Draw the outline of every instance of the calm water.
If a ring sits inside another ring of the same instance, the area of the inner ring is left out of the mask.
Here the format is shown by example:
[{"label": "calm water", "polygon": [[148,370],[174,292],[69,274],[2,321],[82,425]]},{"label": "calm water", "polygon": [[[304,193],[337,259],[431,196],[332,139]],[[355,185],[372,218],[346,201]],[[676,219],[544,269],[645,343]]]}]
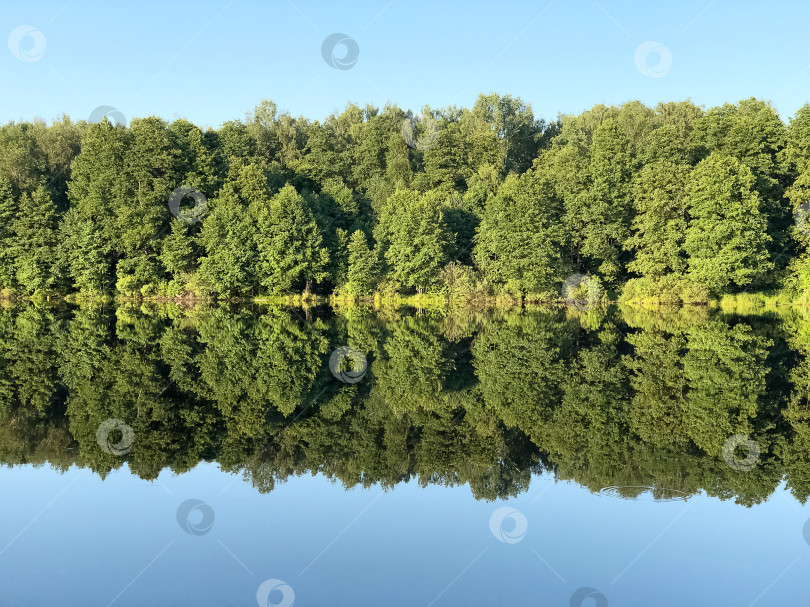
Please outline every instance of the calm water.
[{"label": "calm water", "polygon": [[810,574],[810,316],[798,311],[742,316],[701,309],[651,313],[623,310],[451,311],[145,306],[51,308],[25,305],[0,308],[0,506],[0,605],[422,605],[806,605]]}]

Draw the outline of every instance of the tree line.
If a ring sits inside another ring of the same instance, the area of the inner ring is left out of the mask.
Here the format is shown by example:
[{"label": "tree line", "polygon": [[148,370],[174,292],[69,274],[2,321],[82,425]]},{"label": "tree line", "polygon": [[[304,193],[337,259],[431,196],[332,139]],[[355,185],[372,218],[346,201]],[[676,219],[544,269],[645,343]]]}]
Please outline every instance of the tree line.
[{"label": "tree line", "polygon": [[[225,470],[241,474],[260,491],[271,491],[277,482],[315,470],[350,487],[404,483],[467,485],[479,499],[504,498],[527,490],[534,474],[545,473],[597,490],[618,485],[631,494],[644,485],[689,496],[699,492],[749,505],[763,501],[783,485],[803,504],[810,496],[809,321],[803,309],[789,308],[781,315],[736,316],[701,306],[670,308],[668,313],[598,307],[582,315],[564,308],[545,310],[447,308],[420,313],[405,308],[378,315],[363,306],[310,310],[309,318],[295,309],[247,306],[182,308],[167,304],[87,305],[70,308],[27,302],[0,309],[0,464],[49,464],[62,470],[78,464],[103,476],[125,464],[140,478],[153,479],[166,467],[180,474],[203,462],[216,462]],[[340,382],[330,369],[331,353],[349,346],[367,359],[359,382]],[[131,450],[121,455],[101,448],[98,429],[113,418],[132,427]],[[758,456],[749,470],[731,465],[724,450],[730,436],[747,436],[758,445]]]},{"label": "tree line", "polygon": [[[543,121],[520,97],[481,94],[472,108],[423,109],[419,115],[396,107],[350,106],[320,122],[293,116],[265,100],[243,119],[203,130],[183,119],[167,122],[157,117],[134,119],[128,124],[73,122],[66,116],[52,122],[12,122],[0,127],[0,287],[6,295],[101,294],[147,297],[203,296],[229,298],[310,292],[360,297],[372,294],[440,293],[461,298],[501,296],[544,300],[559,297],[561,283],[573,274],[586,274],[597,284],[629,299],[694,302],[726,293],[782,290],[799,297],[810,287],[807,211],[810,207],[810,105],[804,105],[786,125],[769,103],[754,98],[705,110],[689,101],[661,103],[652,108],[636,101]],[[167,202],[180,187],[201,194],[204,204],[191,221],[187,197],[180,213],[172,213]]]}]

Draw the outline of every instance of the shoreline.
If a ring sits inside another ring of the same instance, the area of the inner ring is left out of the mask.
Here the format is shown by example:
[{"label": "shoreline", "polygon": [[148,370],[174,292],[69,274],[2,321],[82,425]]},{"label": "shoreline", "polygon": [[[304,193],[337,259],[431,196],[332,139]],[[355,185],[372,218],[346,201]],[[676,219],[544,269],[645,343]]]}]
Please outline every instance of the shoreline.
[{"label": "shoreline", "polygon": [[624,299],[620,296],[611,298],[605,297],[598,302],[578,301],[567,301],[561,297],[556,298],[492,296],[470,298],[449,296],[441,294],[383,295],[377,293],[362,297],[339,295],[299,294],[226,298],[199,296],[168,297],[164,296],[84,295],[76,293],[41,296],[27,296],[2,292],[0,296],[0,305],[28,302],[38,302],[78,304],[86,303],[105,304],[174,304],[185,307],[194,307],[198,305],[231,304],[262,304],[304,307],[328,306],[333,308],[362,306],[375,308],[388,307],[445,308],[508,308],[559,306],[567,307],[583,312],[615,305],[651,310],[668,310],[688,308],[719,308],[724,311],[736,312],[764,310],[780,308],[802,308],[810,306],[810,300],[806,297],[793,297],[787,294],[763,292],[728,294],[697,302],[671,302],[653,298]]}]

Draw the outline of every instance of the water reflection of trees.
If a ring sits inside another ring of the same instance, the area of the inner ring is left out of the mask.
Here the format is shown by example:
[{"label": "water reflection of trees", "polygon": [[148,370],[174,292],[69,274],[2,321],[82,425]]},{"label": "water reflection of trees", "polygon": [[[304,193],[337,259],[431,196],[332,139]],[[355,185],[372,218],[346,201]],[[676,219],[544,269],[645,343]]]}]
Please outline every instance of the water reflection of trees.
[{"label": "water reflection of trees", "polygon": [[[810,495],[810,321],[796,312],[741,317],[703,308],[651,313],[628,310],[443,311],[343,309],[214,308],[165,306],[45,307],[28,304],[0,309],[0,460],[8,465],[47,463],[63,470],[74,464],[88,467],[102,476],[126,462],[135,475],[153,480],[164,467],[182,474],[202,461],[215,462],[266,492],[293,475],[319,473],[350,486],[379,484],[387,488],[411,480],[420,484],[469,485],[476,498],[495,499],[526,491],[534,473],[547,472],[598,491],[605,487],[655,487],[660,492],[703,493],[749,505],[765,500],[783,480],[801,503]],[[364,353],[369,365],[361,382],[340,383],[328,369],[329,354],[341,345]],[[95,435],[100,424],[111,417],[131,425],[136,438],[130,452],[121,458],[102,451]],[[729,466],[723,458],[724,441],[736,433],[752,437],[762,450],[758,465],[750,472]]]}]

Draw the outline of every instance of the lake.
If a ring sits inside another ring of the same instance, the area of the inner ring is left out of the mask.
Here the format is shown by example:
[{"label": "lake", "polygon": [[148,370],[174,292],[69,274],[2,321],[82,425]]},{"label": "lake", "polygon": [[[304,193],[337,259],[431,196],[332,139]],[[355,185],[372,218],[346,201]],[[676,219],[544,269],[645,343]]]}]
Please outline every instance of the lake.
[{"label": "lake", "polygon": [[0,311],[0,520],[1,605],[298,605],[535,605],[564,606],[804,604],[810,567],[810,311],[789,308],[742,315],[704,306],[645,311],[626,308],[447,309],[443,310],[147,304],[57,306],[7,303]]}]

